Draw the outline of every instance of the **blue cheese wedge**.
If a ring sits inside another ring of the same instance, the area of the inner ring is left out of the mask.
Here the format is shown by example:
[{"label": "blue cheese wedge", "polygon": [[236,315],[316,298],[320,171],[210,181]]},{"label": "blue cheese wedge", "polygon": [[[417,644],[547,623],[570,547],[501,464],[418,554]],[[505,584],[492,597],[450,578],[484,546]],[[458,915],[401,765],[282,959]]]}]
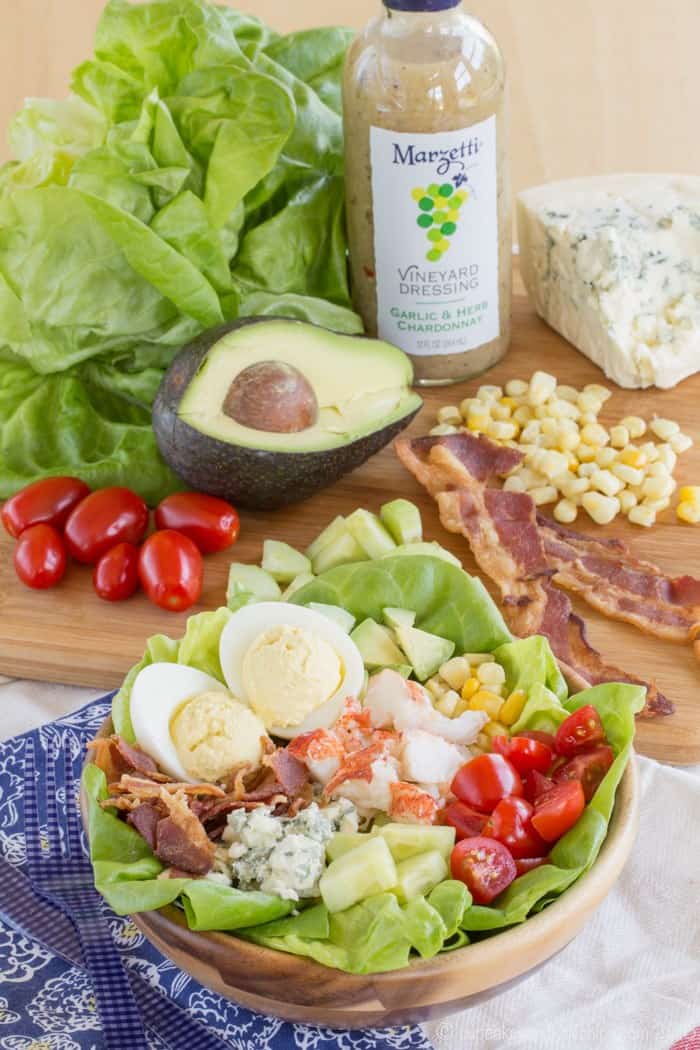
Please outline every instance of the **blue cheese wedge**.
[{"label": "blue cheese wedge", "polygon": [[700,369],[700,177],[675,175],[613,175],[561,181],[526,190],[518,198],[518,229],[523,280],[538,314],[604,371],[607,377],[626,388],[671,387]]}]

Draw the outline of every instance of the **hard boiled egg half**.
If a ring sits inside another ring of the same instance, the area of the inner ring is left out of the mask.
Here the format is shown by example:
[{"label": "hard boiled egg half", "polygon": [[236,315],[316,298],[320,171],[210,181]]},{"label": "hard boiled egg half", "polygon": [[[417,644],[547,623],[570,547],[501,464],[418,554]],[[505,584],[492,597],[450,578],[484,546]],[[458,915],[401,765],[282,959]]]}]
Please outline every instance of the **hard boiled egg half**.
[{"label": "hard boiled egg half", "polygon": [[237,701],[221,681],[193,667],[169,662],[157,662],[143,668],[135,678],[130,696],[130,715],[138,746],[152,757],[162,771],[177,780],[189,783],[218,783],[240,765],[258,765],[262,758],[265,727],[250,707]]},{"label": "hard boiled egg half", "polygon": [[226,682],[233,696],[249,705],[271,735],[289,739],[311,730],[330,727],[339,715],[347,697],[358,697],[364,685],[364,665],[358,649],[341,627],[324,615],[301,606],[279,602],[261,602],[245,606],[233,613],[220,638],[219,657]]}]

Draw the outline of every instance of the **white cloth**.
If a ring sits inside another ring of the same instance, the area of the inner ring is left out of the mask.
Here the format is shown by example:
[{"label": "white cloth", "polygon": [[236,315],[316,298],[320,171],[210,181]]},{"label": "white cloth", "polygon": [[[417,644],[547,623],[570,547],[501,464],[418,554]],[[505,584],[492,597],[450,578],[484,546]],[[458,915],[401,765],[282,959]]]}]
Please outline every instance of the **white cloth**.
[{"label": "white cloth", "polygon": [[[700,1023],[700,766],[679,770],[640,757],[641,791],[640,829],[635,848],[619,882],[577,938],[547,965],[512,989],[481,1006],[423,1026],[437,1050],[613,1050],[666,1050]],[[72,711],[100,695],[98,691],[0,678],[0,739],[13,736]]]}]

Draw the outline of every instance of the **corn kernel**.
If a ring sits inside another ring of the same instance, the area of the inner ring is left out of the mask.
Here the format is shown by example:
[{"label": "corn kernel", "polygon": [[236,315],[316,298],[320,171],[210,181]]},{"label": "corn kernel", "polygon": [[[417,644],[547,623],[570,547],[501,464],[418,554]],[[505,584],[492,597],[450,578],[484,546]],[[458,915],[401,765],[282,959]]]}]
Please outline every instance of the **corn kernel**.
[{"label": "corn kernel", "polygon": [[561,399],[575,404],[577,402],[580,392],[571,386],[562,384],[556,387],[556,396]]},{"label": "corn kernel", "polygon": [[585,476],[573,477],[569,480],[560,482],[560,489],[566,498],[572,502],[576,502],[576,499],[581,496],[591,488],[590,478]]},{"label": "corn kernel", "polygon": [[592,463],[595,459],[598,449],[582,441],[575,450],[577,457],[582,464]]},{"label": "corn kernel", "polygon": [[518,406],[518,401],[516,397],[511,395],[505,394],[507,395],[500,399],[500,404],[513,410]]},{"label": "corn kernel", "polygon": [[677,434],[672,436],[670,440],[670,444],[673,451],[677,454],[681,454],[689,450],[693,444],[693,440],[689,436],[682,433]]},{"label": "corn kernel", "polygon": [[640,468],[645,466],[647,462],[647,456],[642,450],[634,446],[630,446],[621,452],[618,457],[618,462],[622,464],[630,466],[634,468]]},{"label": "corn kernel", "polygon": [[644,435],[647,429],[646,422],[641,417],[635,416],[629,416],[621,419],[621,425],[627,429],[630,438],[634,440]]},{"label": "corn kernel", "polygon": [[582,505],[594,522],[601,525],[605,525],[612,521],[620,509],[620,505],[619,500],[614,497],[609,497],[598,492],[588,491],[582,497]]},{"label": "corn kernel", "polygon": [[543,477],[540,473],[533,470],[529,467],[521,467],[516,476],[520,477],[525,485],[526,491],[539,487],[546,483],[547,479]]},{"label": "corn kernel", "polygon": [[536,445],[541,435],[541,423],[537,420],[532,420],[523,427],[520,436],[523,443],[527,444],[531,443]]},{"label": "corn kernel", "polygon": [[650,428],[655,435],[662,441],[667,441],[680,432],[680,427],[677,422],[659,417],[652,420],[650,424]]},{"label": "corn kernel", "polygon": [[512,419],[523,427],[525,425],[533,419],[533,414],[531,408],[526,405],[521,405],[513,412]]},{"label": "corn kernel", "polygon": [[622,424],[610,427],[610,437],[613,448],[620,449],[626,448],[630,440],[630,435],[628,429]]},{"label": "corn kernel", "polygon": [[459,427],[446,423],[440,423],[432,428],[429,432],[430,436],[445,436],[458,433]]},{"label": "corn kernel", "polygon": [[598,416],[596,412],[582,412],[579,418],[579,425],[582,427],[586,425],[598,425]]},{"label": "corn kernel", "polygon": [[657,462],[650,464],[646,472],[647,476],[652,477],[660,477],[665,478],[670,476],[670,471],[666,464],[658,460]]},{"label": "corn kernel", "polygon": [[602,401],[596,396],[584,391],[578,395],[577,405],[582,413],[597,416],[602,407]]},{"label": "corn kernel", "polygon": [[589,394],[598,398],[603,403],[609,399],[612,395],[612,391],[608,388],[602,385],[593,383],[595,384],[587,384],[583,389],[583,393]]},{"label": "corn kernel", "polygon": [[502,722],[493,720],[485,725],[482,731],[488,741],[489,749],[492,741],[496,736],[508,736],[508,729]]},{"label": "corn kernel", "polygon": [[437,419],[439,423],[448,423],[459,426],[462,420],[460,409],[456,406],[450,405],[439,408],[437,414]]},{"label": "corn kernel", "polygon": [[504,702],[500,712],[499,720],[507,726],[513,725],[520,717],[527,701],[527,694],[524,690],[518,689],[512,692]]},{"label": "corn kernel", "polygon": [[447,717],[454,717],[457,709],[463,702],[458,693],[453,690],[448,690],[437,702],[435,706],[441,713]]},{"label": "corn kernel", "polygon": [[682,500],[676,508],[677,520],[690,524],[696,524],[700,522],[700,503],[694,500]]},{"label": "corn kernel", "polygon": [[658,458],[657,463],[665,466],[669,473],[673,472],[677,464],[677,455],[673,448],[671,443],[663,443],[657,446]]},{"label": "corn kernel", "polygon": [[543,451],[543,452],[535,458],[533,465],[543,475],[550,480],[556,476],[567,471],[568,467],[568,459],[563,453],[553,450]]},{"label": "corn kernel", "polygon": [[505,385],[505,394],[513,398],[524,397],[528,392],[528,388],[529,386],[527,382],[519,379],[511,379]]},{"label": "corn kernel", "polygon": [[471,745],[472,752],[481,753],[490,751],[491,747],[490,738],[482,731],[477,737],[474,745]]},{"label": "corn kernel", "polygon": [[575,503],[567,499],[561,499],[554,508],[553,514],[554,518],[561,523],[566,524],[572,524],[576,519],[578,511]]},{"label": "corn kernel", "polygon": [[468,700],[460,699],[459,703],[457,704],[451,717],[455,718],[469,710]]},{"label": "corn kernel", "polygon": [[606,470],[598,470],[590,477],[591,487],[609,497],[616,496],[619,491],[624,487],[623,482],[610,471]]},{"label": "corn kernel", "polygon": [[620,492],[617,497],[620,504],[621,510],[624,514],[628,514],[633,507],[637,505],[638,501],[637,497],[631,489],[626,488]]},{"label": "corn kernel", "polygon": [[554,394],[557,384],[556,377],[542,371],[536,371],[531,378],[528,391],[528,400],[531,405],[536,406],[541,406]]},{"label": "corn kernel", "polygon": [[558,437],[557,446],[562,452],[572,453],[578,448],[580,441],[580,436],[578,431],[560,430]]},{"label": "corn kernel", "polygon": [[489,416],[470,416],[468,422],[468,428],[471,432],[478,433],[486,431],[491,421]]},{"label": "corn kernel", "polygon": [[670,505],[671,501],[669,497],[659,499],[652,499],[646,498],[641,501],[641,505],[651,510],[656,514],[657,514],[667,509]]},{"label": "corn kernel", "polygon": [[645,498],[652,500],[661,500],[666,498],[671,495],[675,487],[675,482],[669,475],[664,476],[651,476],[646,479],[642,485],[642,492]]},{"label": "corn kernel", "polygon": [[440,676],[447,682],[451,689],[460,691],[471,674],[470,662],[464,656],[459,656],[451,659],[442,665],[439,670]]},{"label": "corn kernel", "polygon": [[558,497],[557,489],[551,485],[545,485],[528,490],[529,494],[534,502],[536,506],[542,506],[556,501]]},{"label": "corn kernel", "polygon": [[573,453],[567,453],[567,459],[569,470],[572,474],[576,474],[578,471],[581,465],[579,461]]},{"label": "corn kernel", "polygon": [[493,660],[482,664],[477,668],[476,675],[482,683],[490,687],[502,685],[506,679],[505,671],[501,665]]},{"label": "corn kernel", "polygon": [[526,487],[521,477],[516,474],[506,478],[503,487],[504,491],[513,492],[526,492]]},{"label": "corn kernel", "polygon": [[478,679],[470,676],[464,684],[461,691],[462,698],[468,701],[478,692],[481,687],[481,684]]},{"label": "corn kernel", "polygon": [[493,658],[490,653],[464,653],[463,656],[469,662],[472,667],[477,667],[486,662],[492,662]]},{"label": "corn kernel", "polygon": [[658,446],[652,442],[647,442],[640,446],[640,451],[645,455],[647,463],[655,462],[658,458]]},{"label": "corn kernel", "polygon": [[486,384],[481,386],[480,387],[477,392],[477,399],[487,404],[500,399],[503,395],[503,389],[499,386]]},{"label": "corn kernel", "polygon": [[652,526],[656,520],[656,513],[649,507],[642,505],[638,505],[631,508],[627,516],[630,522],[647,528]]},{"label": "corn kernel", "polygon": [[625,484],[636,485],[641,485],[644,479],[644,474],[641,469],[637,469],[626,464],[618,462],[614,464],[611,469],[613,474]]},{"label": "corn kernel", "polygon": [[469,709],[475,711],[483,711],[487,713],[491,719],[497,719],[503,704],[502,698],[496,694],[486,689],[481,689],[470,698],[469,703]]},{"label": "corn kernel", "polygon": [[512,411],[512,407],[503,403],[503,402],[509,399],[502,398],[500,401],[492,403],[490,406],[491,415],[494,420],[503,421],[511,421]]},{"label": "corn kernel", "polygon": [[425,684],[425,686],[435,700],[439,700],[447,690],[447,687],[443,681],[436,675],[429,679]]},{"label": "corn kernel", "polygon": [[610,467],[617,460],[617,451],[609,446],[599,449],[596,455],[596,462],[600,467],[605,469]]},{"label": "corn kernel", "polygon": [[494,420],[489,425],[487,429],[488,436],[498,441],[512,439],[518,434],[518,427],[513,423]]},{"label": "corn kernel", "polygon": [[581,437],[583,442],[589,445],[600,447],[607,445],[610,439],[609,435],[603,426],[597,423],[589,423],[581,429]]},{"label": "corn kernel", "polygon": [[679,492],[679,500],[682,502],[697,502],[700,506],[700,486],[682,486]]}]

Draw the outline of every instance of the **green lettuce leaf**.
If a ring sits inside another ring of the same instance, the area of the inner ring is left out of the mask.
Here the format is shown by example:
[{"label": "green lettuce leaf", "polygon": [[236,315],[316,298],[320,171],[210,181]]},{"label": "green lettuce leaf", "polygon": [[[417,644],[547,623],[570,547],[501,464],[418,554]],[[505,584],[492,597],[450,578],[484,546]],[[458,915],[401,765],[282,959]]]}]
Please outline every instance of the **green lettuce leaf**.
[{"label": "green lettuce leaf", "polygon": [[568,694],[567,684],[560,670],[547,638],[538,635],[516,640],[500,647],[495,652],[495,657],[502,665],[506,672],[506,690],[511,692],[517,689],[529,693],[535,684],[545,685],[560,700],[565,700]]}]

